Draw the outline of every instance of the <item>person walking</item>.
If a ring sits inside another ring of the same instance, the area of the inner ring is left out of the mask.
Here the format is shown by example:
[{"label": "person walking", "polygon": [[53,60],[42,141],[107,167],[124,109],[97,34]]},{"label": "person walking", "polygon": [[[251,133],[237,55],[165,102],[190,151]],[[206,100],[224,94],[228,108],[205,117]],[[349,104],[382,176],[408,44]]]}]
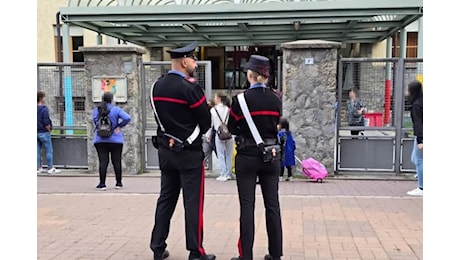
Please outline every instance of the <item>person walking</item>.
[{"label": "person walking", "polygon": [[415,166],[418,184],[418,187],[413,190],[407,192],[408,195],[415,196],[423,196],[423,96],[422,85],[419,81],[415,81],[408,84],[408,91],[409,101],[411,105],[411,118],[413,123],[414,139],[414,144],[411,157],[411,160]]},{"label": "person walking", "polygon": [[[258,178],[262,193],[265,209],[266,226],[268,238],[268,253],[265,257],[266,260],[279,260],[283,254],[282,245],[282,228],[279,201],[278,187],[279,181],[280,161],[275,146],[279,147],[277,126],[281,115],[281,100],[274,92],[265,85],[269,76],[269,60],[265,56],[251,55],[244,68],[247,73],[247,78],[251,87],[243,93],[233,97],[228,125],[230,132],[236,136],[237,152],[235,160],[235,168],[240,210],[240,237],[238,243],[239,256],[231,260],[253,260],[254,231],[255,187]],[[263,142],[263,145],[252,136],[256,128]],[[248,110],[244,109],[240,102],[246,102]],[[266,149],[271,149],[267,154]],[[273,159],[267,156],[273,155]]]},{"label": "person walking", "polygon": [[[106,178],[109,159],[111,160],[115,174],[116,183],[114,188],[119,189],[123,187],[122,180],[122,155],[124,139],[121,129],[129,123],[131,119],[130,115],[126,113],[123,109],[113,104],[113,93],[107,92],[102,95],[102,102],[100,105],[93,109],[93,122],[95,127],[94,138],[93,142],[98,155],[99,167],[99,183],[96,188],[103,191],[107,189],[106,184]],[[110,120],[111,136],[100,136],[97,131],[100,126],[100,117],[106,117]]]},{"label": "person walking", "polygon": [[186,248],[189,252],[188,260],[214,260],[216,255],[206,254],[203,244],[204,170],[202,143],[202,135],[207,132],[211,124],[211,117],[204,92],[197,80],[192,76],[197,68],[196,58],[194,53],[198,43],[194,42],[186,46],[168,51],[171,57],[171,70],[153,84],[151,91],[151,103],[155,116],[156,121],[159,126],[154,146],[158,149],[158,156],[161,173],[161,188],[159,197],[157,201],[154,222],[150,243],[150,247],[154,254],[154,260],[164,259],[169,256],[166,240],[169,234],[171,218],[175,210],[181,188],[185,210],[185,232]]},{"label": "person walking", "polygon": [[[37,173],[50,173],[48,174],[57,173],[61,172],[55,168],[53,164],[53,150],[51,136],[52,127],[52,122],[49,115],[49,110],[45,103],[45,93],[40,91],[37,94]],[[46,153],[47,169],[46,171],[42,166],[41,153],[43,147]]]},{"label": "person walking", "polygon": [[[348,91],[349,98],[347,101],[347,112],[348,122],[349,126],[364,126],[364,115],[366,111],[365,108],[364,102],[360,99],[358,95],[358,90],[355,88],[353,88]],[[358,135],[363,132],[359,130],[351,130],[351,135],[356,136],[354,135]]]},{"label": "person walking", "polygon": [[[234,141],[233,136],[226,136],[222,139],[218,134],[216,134],[215,139],[215,145],[219,164],[220,174],[217,178],[218,181],[226,181],[232,179],[232,157],[234,145]],[[221,125],[227,125],[230,113],[229,101],[226,95],[220,94],[216,94],[214,100],[215,105],[211,111],[211,128],[207,134],[207,139],[211,141],[211,133],[213,129],[217,133]]]},{"label": "person walking", "polygon": [[280,130],[278,134],[280,141],[282,153],[281,157],[280,180],[282,182],[284,175],[284,170],[286,167],[288,174],[285,181],[292,181],[292,167],[295,166],[295,153],[296,145],[292,133],[289,129],[289,121],[285,118],[281,118],[279,126]]}]

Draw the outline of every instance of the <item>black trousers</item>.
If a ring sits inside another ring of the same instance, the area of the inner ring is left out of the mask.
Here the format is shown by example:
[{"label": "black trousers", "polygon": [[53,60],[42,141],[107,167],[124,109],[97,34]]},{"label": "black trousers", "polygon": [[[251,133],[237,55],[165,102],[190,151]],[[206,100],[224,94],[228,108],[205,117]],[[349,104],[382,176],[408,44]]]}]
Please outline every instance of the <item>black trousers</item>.
[{"label": "black trousers", "polygon": [[99,175],[101,184],[105,184],[108,165],[109,163],[109,155],[111,160],[115,173],[117,183],[121,183],[122,179],[122,156],[123,144],[117,143],[95,143],[95,147],[98,154],[99,164]]},{"label": "black trousers", "polygon": [[286,167],[281,167],[280,172],[280,177],[283,177],[284,175],[284,168],[287,168],[288,173],[288,177],[292,177],[292,167],[290,166],[284,166]]},{"label": "black trousers", "polygon": [[165,250],[167,246],[166,239],[168,238],[170,227],[170,221],[175,209],[181,189],[182,189],[184,207],[185,211],[185,227],[186,249],[190,251],[189,259],[200,258],[200,256],[205,255],[205,251],[202,245],[203,239],[203,214],[204,192],[204,179],[203,152],[187,150],[180,152],[176,152],[160,147],[158,151],[161,174],[161,188],[160,195],[157,201],[155,216],[155,223],[152,232],[150,246],[155,256],[160,256]]},{"label": "black trousers", "polygon": [[235,159],[235,169],[238,191],[240,207],[240,237],[238,242],[239,256],[242,260],[253,260],[253,254],[254,234],[255,230],[254,221],[255,199],[256,178],[258,177],[263,197],[265,209],[266,227],[268,238],[268,251],[271,256],[275,258],[279,258],[283,255],[282,246],[282,229],[278,191],[280,164],[279,160],[269,163],[263,163],[261,156],[250,156],[238,153]]}]

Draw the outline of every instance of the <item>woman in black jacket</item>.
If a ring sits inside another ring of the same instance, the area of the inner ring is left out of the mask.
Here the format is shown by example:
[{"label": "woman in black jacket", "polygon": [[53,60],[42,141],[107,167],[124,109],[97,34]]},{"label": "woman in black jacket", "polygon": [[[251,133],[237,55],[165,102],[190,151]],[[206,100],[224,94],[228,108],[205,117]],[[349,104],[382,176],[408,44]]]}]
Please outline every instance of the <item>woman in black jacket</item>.
[{"label": "woman in black jacket", "polygon": [[[235,160],[235,169],[240,207],[240,237],[238,243],[239,256],[231,260],[253,260],[253,250],[255,225],[254,220],[256,181],[258,177],[264,202],[268,242],[268,250],[269,254],[265,256],[264,260],[280,260],[283,254],[282,245],[282,227],[279,202],[278,190],[280,166],[279,158],[271,160],[264,159],[262,150],[264,145],[278,145],[278,128],[281,112],[281,101],[271,89],[265,85],[269,76],[269,58],[257,55],[252,55],[244,67],[251,87],[242,94],[247,104],[248,110],[264,144],[259,147],[253,136],[237,95],[233,97],[228,124],[230,132],[236,136],[237,152]],[[274,147],[270,154],[277,155]]]},{"label": "woman in black jacket", "polygon": [[415,135],[414,141],[414,145],[412,153],[411,159],[414,164],[416,168],[416,172],[418,180],[418,187],[406,193],[409,195],[416,196],[423,196],[423,103],[422,84],[417,81],[409,83],[408,88],[409,102],[411,105],[411,117],[413,124],[414,135]]}]

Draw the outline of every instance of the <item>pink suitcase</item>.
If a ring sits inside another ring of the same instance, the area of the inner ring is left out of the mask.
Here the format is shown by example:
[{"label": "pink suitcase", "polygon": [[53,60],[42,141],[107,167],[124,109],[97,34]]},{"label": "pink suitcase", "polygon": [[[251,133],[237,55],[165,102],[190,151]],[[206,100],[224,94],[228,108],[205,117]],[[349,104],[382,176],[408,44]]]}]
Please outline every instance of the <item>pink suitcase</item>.
[{"label": "pink suitcase", "polygon": [[326,177],[328,174],[328,172],[325,166],[316,160],[310,157],[311,158],[305,159],[307,160],[302,160],[301,164],[302,166],[303,174],[308,177],[318,182],[323,182],[323,181]]}]

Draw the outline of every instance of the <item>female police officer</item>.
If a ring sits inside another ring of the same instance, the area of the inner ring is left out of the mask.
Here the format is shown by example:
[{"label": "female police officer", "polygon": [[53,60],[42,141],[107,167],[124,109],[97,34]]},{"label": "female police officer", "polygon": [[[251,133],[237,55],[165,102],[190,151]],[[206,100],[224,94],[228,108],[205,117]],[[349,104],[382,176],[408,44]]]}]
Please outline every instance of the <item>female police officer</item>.
[{"label": "female police officer", "polygon": [[[235,169],[240,205],[240,237],[238,242],[239,256],[231,260],[253,260],[254,230],[254,216],[256,179],[259,179],[265,207],[266,225],[268,237],[268,247],[269,255],[264,256],[266,260],[279,259],[282,255],[282,229],[278,193],[278,186],[280,166],[280,160],[276,159],[268,161],[263,158],[263,147],[278,144],[277,129],[281,112],[281,101],[271,89],[267,88],[265,84],[269,76],[269,58],[257,55],[252,55],[246,64],[247,78],[250,84],[250,88],[242,94],[246,102],[250,116],[262,139],[264,144],[258,146],[252,134],[238,97],[233,97],[228,126],[232,134],[236,135],[237,153],[235,160]],[[273,150],[273,156],[278,151]]]}]

